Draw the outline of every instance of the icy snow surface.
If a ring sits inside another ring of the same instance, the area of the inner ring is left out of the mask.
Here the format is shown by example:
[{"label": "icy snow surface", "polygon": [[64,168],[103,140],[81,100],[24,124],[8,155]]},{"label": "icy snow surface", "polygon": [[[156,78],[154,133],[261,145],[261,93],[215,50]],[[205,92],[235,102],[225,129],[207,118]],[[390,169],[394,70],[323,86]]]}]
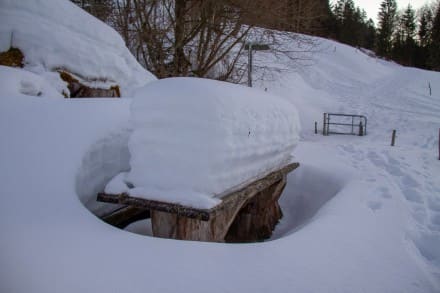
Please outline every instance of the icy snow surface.
[{"label": "icy snow surface", "polygon": [[25,66],[27,70],[43,75],[47,72],[64,69],[83,78],[85,83],[99,82],[105,86],[116,84],[121,86],[121,95],[127,95],[131,89],[141,86],[155,79],[153,75],[141,67],[126,47],[120,35],[110,27],[90,15],[69,1],[65,0],[0,0],[0,52],[5,51],[12,47],[19,48],[25,56]]},{"label": "icy snow surface", "polygon": [[[440,162],[437,157],[437,138],[440,125],[440,74],[402,67],[369,57],[354,48],[323,40],[321,52],[313,56],[314,65],[293,71],[288,60],[274,60],[264,52],[255,53],[256,64],[284,67],[284,71],[273,70],[273,80],[257,82],[258,86],[280,95],[297,105],[302,123],[301,140],[293,154],[302,166],[289,176],[287,187],[280,200],[284,215],[270,242],[235,245],[167,240],[143,236],[117,229],[104,223],[87,210],[81,202],[93,201],[93,191],[102,188],[105,180],[127,169],[129,158],[125,144],[129,137],[130,99],[122,100],[109,99],[69,100],[30,96],[21,93],[20,80],[24,77],[17,73],[8,90],[0,85],[0,192],[2,200],[0,207],[0,292],[333,292],[440,292]],[[313,135],[314,120],[320,123],[323,111],[365,114],[369,119],[367,137]],[[389,147],[391,129],[398,129],[396,147]],[[429,96],[428,81],[433,89]],[[141,230],[131,226],[132,232]]]},{"label": "icy snow surface", "polygon": [[[125,177],[119,175],[108,184],[105,191],[111,193],[129,192],[133,196],[182,204],[199,208],[210,208],[219,203],[221,195],[246,182],[254,180],[288,164],[291,159],[291,154],[299,138],[299,118],[294,106],[281,98],[261,91],[238,85],[205,79],[191,78],[170,78],[151,83],[136,92],[131,108],[133,128],[129,143],[131,169]],[[130,182],[135,188],[130,190],[122,182]]]}]

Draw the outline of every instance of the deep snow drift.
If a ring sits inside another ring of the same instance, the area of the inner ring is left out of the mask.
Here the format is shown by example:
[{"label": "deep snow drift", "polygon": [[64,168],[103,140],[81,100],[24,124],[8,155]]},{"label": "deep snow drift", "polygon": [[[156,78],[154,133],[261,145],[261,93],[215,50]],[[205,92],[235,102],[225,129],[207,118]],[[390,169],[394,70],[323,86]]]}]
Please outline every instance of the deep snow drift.
[{"label": "deep snow drift", "polygon": [[[263,243],[239,245],[178,241],[143,236],[117,229],[104,223],[87,210],[82,203],[93,203],[96,190],[102,190],[110,178],[119,172],[126,171],[129,162],[128,143],[131,99],[106,99],[72,100],[50,98],[56,86],[27,72],[0,67],[0,192],[2,200],[0,207],[0,292],[186,292],[440,292],[440,162],[437,157],[437,137],[440,126],[440,74],[403,67],[369,57],[357,49],[322,39],[320,52],[312,56],[314,63],[309,67],[294,68],[289,60],[274,59],[264,51],[255,54],[256,64],[272,67],[272,80],[255,81],[257,85],[283,97],[297,106],[302,126],[300,141],[293,154],[302,166],[289,176],[287,188],[280,199],[284,215],[271,240]],[[314,121],[320,122],[323,111],[363,114],[369,118],[367,137],[313,135]],[[391,129],[398,130],[396,147],[389,147]],[[429,96],[428,81],[433,89]]]},{"label": "deep snow drift", "polygon": [[127,173],[116,176],[107,186],[105,191],[113,194],[126,192],[134,196],[186,205],[201,208],[211,208],[220,202],[219,197],[243,184],[262,177],[275,170],[287,165],[291,160],[291,154],[299,138],[299,121],[297,111],[293,105],[278,97],[261,91],[224,82],[193,78],[170,78],[151,83],[137,91],[131,106],[133,131],[129,143],[131,170]]},{"label": "deep snow drift", "polygon": [[57,70],[67,70],[81,78],[83,83],[93,87],[98,86],[107,87],[117,84],[121,85],[122,95],[127,95],[131,89],[141,86],[155,79],[153,75],[141,67],[126,47],[120,35],[113,29],[87,13],[69,1],[49,0],[1,0],[0,5],[0,52],[6,51],[12,47],[19,48],[25,56],[25,68],[46,78],[50,82],[61,81],[57,75],[50,73]]}]

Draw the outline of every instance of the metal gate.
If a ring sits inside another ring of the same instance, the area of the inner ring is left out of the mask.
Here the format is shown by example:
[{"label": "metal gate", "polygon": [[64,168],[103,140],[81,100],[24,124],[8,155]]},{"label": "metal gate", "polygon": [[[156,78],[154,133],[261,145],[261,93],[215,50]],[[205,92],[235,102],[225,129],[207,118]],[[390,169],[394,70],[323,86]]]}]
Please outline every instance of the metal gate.
[{"label": "metal gate", "polygon": [[[366,116],[362,115],[344,114],[328,113],[324,113],[323,122],[323,135],[336,134],[341,134],[356,135],[363,136],[367,134],[367,120]],[[332,126],[332,129],[329,128]]]}]

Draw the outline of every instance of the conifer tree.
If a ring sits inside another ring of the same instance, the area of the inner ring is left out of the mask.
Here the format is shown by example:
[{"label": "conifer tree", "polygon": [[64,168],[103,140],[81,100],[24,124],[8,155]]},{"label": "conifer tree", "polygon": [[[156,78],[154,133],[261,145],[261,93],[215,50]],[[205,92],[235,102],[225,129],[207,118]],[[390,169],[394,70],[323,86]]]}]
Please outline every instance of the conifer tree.
[{"label": "conifer tree", "polygon": [[435,15],[433,22],[431,33],[430,50],[430,62],[429,60],[430,65],[433,70],[440,71],[440,3],[438,3]]},{"label": "conifer tree", "polygon": [[377,53],[381,56],[387,57],[387,58],[391,57],[392,42],[392,38],[395,25],[397,9],[397,5],[395,0],[384,0],[381,4],[379,13],[378,14],[379,23],[378,24],[377,49]]},{"label": "conifer tree", "polygon": [[429,7],[426,6],[421,8],[420,12],[419,27],[418,35],[421,48],[422,47],[427,47],[429,44],[431,36],[431,31],[432,27],[433,17],[431,10]]},{"label": "conifer tree", "polygon": [[414,40],[416,29],[415,12],[413,8],[412,8],[410,4],[408,4],[408,5],[404,12],[402,16],[403,27],[404,31],[404,36],[405,42],[413,42]]},{"label": "conifer tree", "polygon": [[367,20],[366,12],[358,7],[355,7],[353,0],[338,0],[333,9],[334,18],[336,22],[336,39],[344,43],[354,46],[359,46],[370,49],[374,46],[375,32],[374,23],[371,19]]}]

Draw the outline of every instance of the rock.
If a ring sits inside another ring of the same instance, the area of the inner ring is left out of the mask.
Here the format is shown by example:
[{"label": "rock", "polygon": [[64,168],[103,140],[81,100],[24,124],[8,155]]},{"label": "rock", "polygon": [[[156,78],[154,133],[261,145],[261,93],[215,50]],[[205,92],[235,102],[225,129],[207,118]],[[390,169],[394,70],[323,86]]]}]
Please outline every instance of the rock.
[{"label": "rock", "polygon": [[67,82],[70,93],[70,98],[96,97],[120,97],[120,90],[118,85],[115,85],[108,88],[95,88],[87,86],[82,83],[76,78],[75,78],[69,73],[63,70],[64,71],[59,71],[61,79]]}]

